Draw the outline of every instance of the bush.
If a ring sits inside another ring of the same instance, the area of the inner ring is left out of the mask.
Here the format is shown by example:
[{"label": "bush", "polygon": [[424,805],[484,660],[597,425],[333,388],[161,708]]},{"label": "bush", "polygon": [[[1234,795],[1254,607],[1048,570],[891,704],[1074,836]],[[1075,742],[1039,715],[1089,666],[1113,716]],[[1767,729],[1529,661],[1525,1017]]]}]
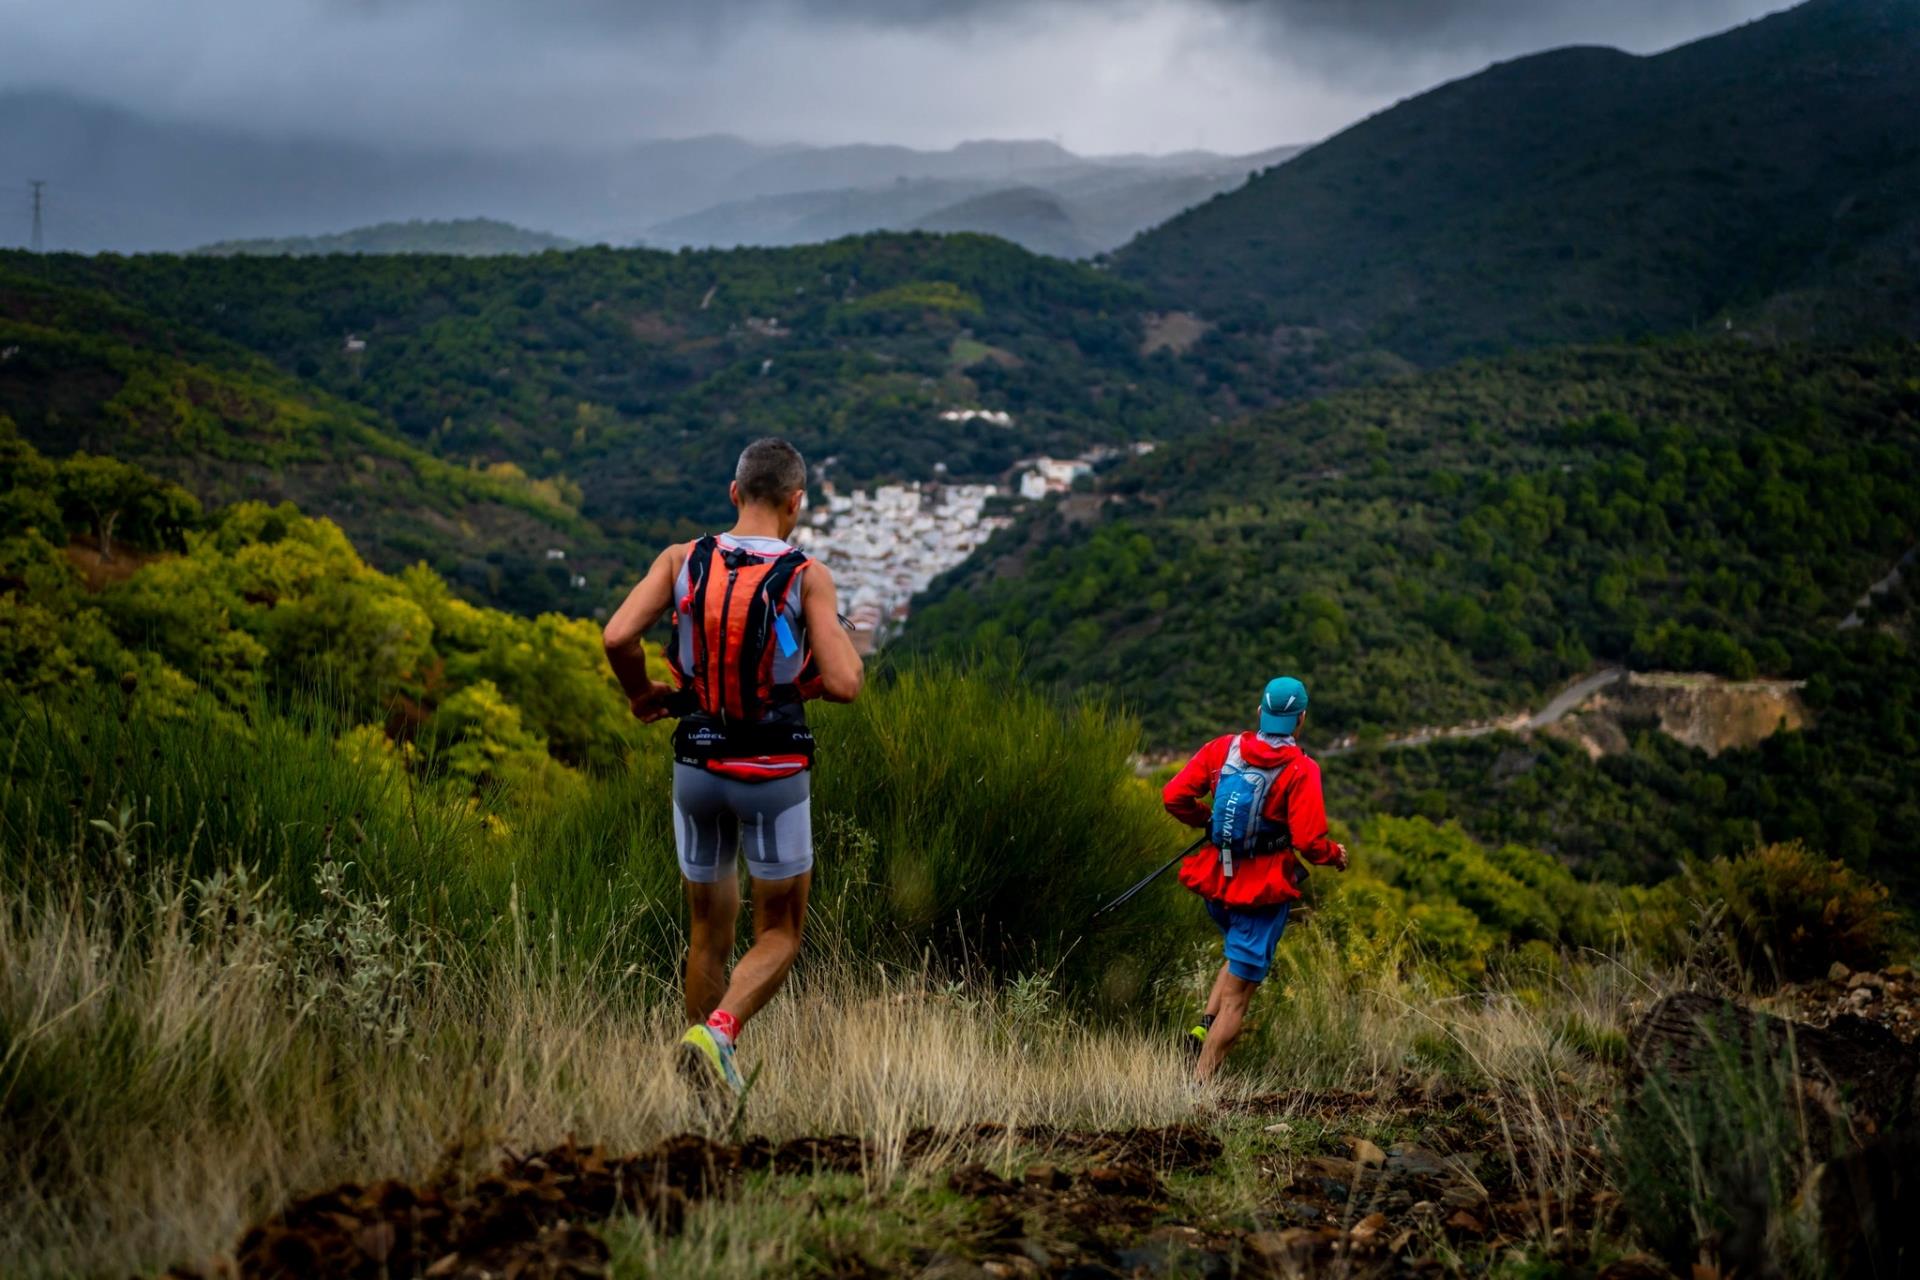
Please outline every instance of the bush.
[{"label": "bush", "polygon": [[1326,904],[1321,916],[1356,965],[1398,965],[1412,959],[1467,984],[1480,981],[1495,957],[1525,942],[1603,946],[1612,907],[1604,891],[1575,879],[1563,865],[1539,851],[1516,845],[1488,849],[1455,824],[1378,815],[1360,826],[1352,841],[1353,870],[1344,876],[1316,875],[1313,883]]},{"label": "bush", "polygon": [[1853,968],[1877,968],[1890,961],[1898,941],[1896,913],[1888,906],[1889,889],[1838,862],[1826,859],[1797,843],[1769,845],[1739,857],[1689,865],[1680,876],[1646,894],[1649,941],[1668,958],[1685,958],[1697,947],[1703,919],[1750,980],[1761,987],[1824,976],[1836,961]]}]

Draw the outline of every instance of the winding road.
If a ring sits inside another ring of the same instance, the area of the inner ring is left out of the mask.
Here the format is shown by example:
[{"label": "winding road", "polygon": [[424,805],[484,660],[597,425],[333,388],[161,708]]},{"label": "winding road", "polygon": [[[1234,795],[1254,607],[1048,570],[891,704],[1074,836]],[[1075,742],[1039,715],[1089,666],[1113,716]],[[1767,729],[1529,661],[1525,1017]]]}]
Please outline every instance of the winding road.
[{"label": "winding road", "polygon": [[[1590,674],[1564,689],[1536,712],[1517,715],[1493,722],[1481,722],[1449,727],[1424,729],[1379,743],[1377,749],[1395,749],[1419,746],[1442,740],[1477,737],[1496,732],[1529,732],[1552,726],[1583,705],[1595,694],[1626,678],[1628,673],[1624,668],[1610,667]],[[1331,744],[1319,754],[1326,756],[1337,756],[1358,749],[1358,744],[1350,738],[1343,738]]]}]

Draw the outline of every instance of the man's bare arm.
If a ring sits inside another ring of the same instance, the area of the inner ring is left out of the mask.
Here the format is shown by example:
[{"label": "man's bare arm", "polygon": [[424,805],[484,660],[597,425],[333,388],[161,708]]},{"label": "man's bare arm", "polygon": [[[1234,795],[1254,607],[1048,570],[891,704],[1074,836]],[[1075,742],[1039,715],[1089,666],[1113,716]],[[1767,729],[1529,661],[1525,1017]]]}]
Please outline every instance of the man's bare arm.
[{"label": "man's bare arm", "polygon": [[679,566],[678,547],[663,551],[603,629],[603,646],[615,676],[627,694],[634,714],[644,720],[656,720],[665,714],[664,700],[672,691],[672,686],[653,681],[648,673],[644,644],[645,635],[668,611]]},{"label": "man's bare arm", "polygon": [[849,636],[839,623],[836,586],[830,571],[821,563],[815,562],[807,567],[802,583],[802,610],[812,654],[820,676],[826,701],[850,703],[858,696],[864,680],[864,665]]}]

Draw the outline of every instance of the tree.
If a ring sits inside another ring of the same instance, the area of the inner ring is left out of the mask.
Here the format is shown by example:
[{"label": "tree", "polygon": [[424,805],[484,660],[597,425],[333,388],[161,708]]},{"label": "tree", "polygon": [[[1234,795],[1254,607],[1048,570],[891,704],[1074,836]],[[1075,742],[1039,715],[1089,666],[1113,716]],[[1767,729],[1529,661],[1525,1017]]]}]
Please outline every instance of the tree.
[{"label": "tree", "polygon": [[0,537],[37,530],[42,536],[58,537],[62,517],[53,498],[56,468],[27,442],[19,437],[11,419],[0,413]]},{"label": "tree", "polygon": [[59,501],[70,522],[80,513],[96,539],[102,559],[112,560],[114,531],[124,521],[131,527],[133,539],[162,544],[176,541],[180,532],[198,519],[200,508],[196,499],[176,486],[155,479],[137,467],[112,458],[78,453],[60,463],[56,483]]}]

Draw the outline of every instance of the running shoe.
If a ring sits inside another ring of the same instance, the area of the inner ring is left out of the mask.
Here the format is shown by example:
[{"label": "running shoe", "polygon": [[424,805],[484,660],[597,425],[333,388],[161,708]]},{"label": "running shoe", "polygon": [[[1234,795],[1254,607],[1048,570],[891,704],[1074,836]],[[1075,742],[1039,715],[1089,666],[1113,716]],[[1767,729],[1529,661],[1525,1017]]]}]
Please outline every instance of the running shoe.
[{"label": "running shoe", "polygon": [[707,1085],[722,1084],[736,1097],[744,1092],[745,1084],[734,1061],[734,1049],[704,1025],[689,1028],[681,1039],[679,1047],[679,1066],[683,1075],[696,1082]]},{"label": "running shoe", "polygon": [[1208,1016],[1190,1029],[1183,1037],[1185,1056],[1189,1066],[1197,1063],[1207,1036],[1212,1019]]}]

